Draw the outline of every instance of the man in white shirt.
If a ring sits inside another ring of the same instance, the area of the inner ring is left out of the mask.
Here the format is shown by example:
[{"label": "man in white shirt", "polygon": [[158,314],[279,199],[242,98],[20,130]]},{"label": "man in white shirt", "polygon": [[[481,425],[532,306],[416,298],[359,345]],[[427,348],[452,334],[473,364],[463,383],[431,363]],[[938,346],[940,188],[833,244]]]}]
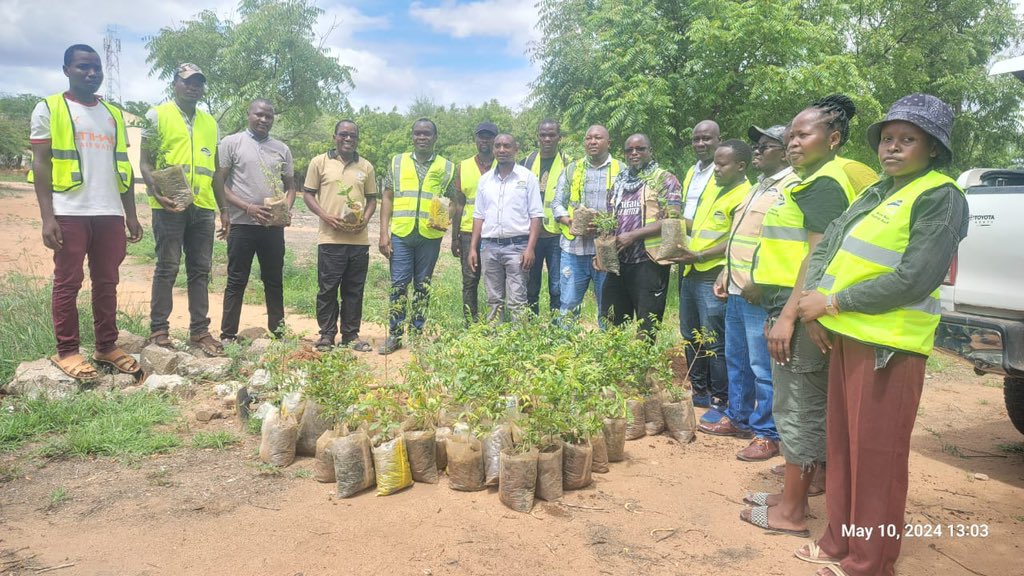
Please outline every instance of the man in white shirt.
[{"label": "man in white shirt", "polygon": [[103,80],[102,64],[94,48],[76,43],[65,51],[63,71],[70,83],[67,92],[50,95],[36,106],[31,117],[30,140],[34,158],[28,180],[33,183],[40,208],[43,244],[54,252],[54,272],[51,304],[57,350],[51,361],[67,375],[82,381],[98,378],[98,371],[81,355],[77,299],[84,277],[83,265],[88,255],[94,321],[95,349],[92,359],[123,373],[135,374],[141,371],[139,363],[117,346],[117,288],[119,281],[119,266],[126,254],[126,242],[139,242],[143,232],[136,215],[132,169],[128,161],[126,128],[122,111],[95,96]]},{"label": "man in white shirt", "polygon": [[497,163],[496,167],[481,176],[477,190],[469,263],[474,272],[482,266],[489,320],[503,319],[505,305],[514,314],[527,305],[527,288],[528,274],[534,262],[534,252],[544,213],[537,177],[527,168],[515,163],[519,145],[510,134],[499,134],[495,139],[493,148]]}]

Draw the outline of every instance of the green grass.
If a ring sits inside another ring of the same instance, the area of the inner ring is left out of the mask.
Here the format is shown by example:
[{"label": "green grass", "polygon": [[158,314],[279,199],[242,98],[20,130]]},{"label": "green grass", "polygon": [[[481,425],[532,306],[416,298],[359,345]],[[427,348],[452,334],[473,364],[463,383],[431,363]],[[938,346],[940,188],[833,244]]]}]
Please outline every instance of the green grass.
[{"label": "green grass", "polygon": [[313,478],[313,473],[311,469],[305,468],[301,468],[295,470],[290,473],[291,477],[297,479],[304,479]]},{"label": "green grass", "polygon": [[926,369],[929,373],[938,374],[942,374],[954,365],[955,360],[943,354],[938,353],[934,353],[926,359]]},{"label": "green grass", "polygon": [[70,499],[70,497],[65,487],[57,487],[48,495],[48,508],[50,509],[55,508]]},{"label": "green grass", "polygon": [[199,449],[224,449],[237,443],[241,440],[235,435],[226,431],[212,432],[214,433],[204,432],[199,432],[194,435],[192,439],[192,447]]},{"label": "green grass", "polygon": [[998,450],[1005,453],[1010,454],[1024,455],[1024,442],[1015,442],[1011,443],[1001,443],[996,446]]},{"label": "green grass", "polygon": [[251,435],[261,435],[261,429],[263,420],[255,417],[250,417],[246,422],[245,427],[245,431]]},{"label": "green grass", "polygon": [[6,170],[2,170],[0,173],[0,182],[26,182],[27,174],[26,172]]},{"label": "green grass", "polygon": [[13,463],[4,463],[0,465],[0,484],[9,482],[21,476],[22,474],[20,467]]},{"label": "green grass", "polygon": [[[6,383],[12,379],[17,365],[22,362],[50,357],[55,351],[56,343],[54,335],[51,311],[51,285],[40,283],[37,279],[21,274],[12,274],[0,278],[0,316],[3,320],[3,328],[0,332],[0,382]],[[84,291],[79,294],[78,306],[80,317],[79,323],[83,349],[91,348],[94,342],[92,313],[89,293]],[[148,334],[148,320],[139,312],[127,313],[118,311],[118,327],[137,334]]]},{"label": "green grass", "polygon": [[172,422],[179,412],[168,397],[150,394],[104,394],[86,393],[60,401],[20,400],[5,401],[2,407],[6,413],[0,421],[0,452],[12,451],[29,442],[42,442],[39,453],[47,457],[103,455],[126,459],[167,451],[181,444],[174,433],[154,431],[155,426]]}]

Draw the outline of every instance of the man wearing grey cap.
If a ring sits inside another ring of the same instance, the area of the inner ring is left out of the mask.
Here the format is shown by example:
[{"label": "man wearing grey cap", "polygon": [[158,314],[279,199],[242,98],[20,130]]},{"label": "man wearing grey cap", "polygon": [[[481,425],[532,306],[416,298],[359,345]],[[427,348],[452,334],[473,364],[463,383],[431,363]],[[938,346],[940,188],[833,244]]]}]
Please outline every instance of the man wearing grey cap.
[{"label": "man wearing grey cap", "polygon": [[754,147],[753,164],[761,173],[757,184],[736,210],[727,248],[727,261],[714,286],[716,296],[727,300],[725,324],[725,354],[728,379],[728,407],[722,413],[712,409],[702,417],[699,429],[709,434],[753,439],[749,446],[737,453],[737,458],[746,461],[766,460],[778,454],[779,436],[772,415],[773,395],[771,365],[764,328],[767,311],[760,306],[760,293],[752,280],[751,267],[762,230],[764,214],[782,195],[783,190],[798,183],[799,179],[787,162],[783,142],[784,126],[776,125],[766,129],[751,126],[747,134]]},{"label": "man wearing grey cap", "polygon": [[[184,252],[190,319],[190,343],[207,354],[215,356],[222,354],[222,345],[209,332],[209,297],[208,290],[215,230],[215,210],[220,211],[223,231],[227,229],[227,217],[222,183],[214,179],[217,163],[218,127],[214,117],[196,107],[205,93],[206,77],[196,64],[184,63],[177,67],[172,83],[175,98],[147,111],[148,126],[143,138],[140,167],[149,197],[157,256],[152,285],[149,342],[163,347],[174,348],[169,333],[169,318],[173,304],[172,292],[179,269],[180,258]],[[153,171],[176,165],[182,166],[194,199],[190,205],[179,205],[155,185]]]},{"label": "man wearing grey cap", "polygon": [[477,188],[481,175],[494,168],[496,164],[493,147],[498,130],[495,124],[489,121],[478,123],[475,131],[474,140],[478,152],[475,156],[462,160],[458,165],[456,171],[452,215],[452,233],[451,250],[453,255],[460,258],[462,274],[462,292],[463,314],[467,324],[478,319],[478,289],[481,276],[480,268],[475,269],[469,265],[468,257],[470,253]]}]

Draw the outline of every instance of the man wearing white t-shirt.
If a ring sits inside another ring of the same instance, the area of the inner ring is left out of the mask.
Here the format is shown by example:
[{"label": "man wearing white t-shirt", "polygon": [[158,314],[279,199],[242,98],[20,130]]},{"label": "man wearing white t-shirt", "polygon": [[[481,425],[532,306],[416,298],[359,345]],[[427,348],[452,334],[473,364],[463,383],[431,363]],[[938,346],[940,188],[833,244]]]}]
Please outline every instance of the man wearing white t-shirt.
[{"label": "man wearing white t-shirt", "polygon": [[143,232],[136,215],[132,169],[127,156],[127,138],[123,115],[120,110],[99,99],[95,94],[103,80],[102,63],[94,49],[85,45],[73,45],[65,51],[63,71],[69,80],[69,91],[52,95],[37,104],[32,114],[30,141],[33,153],[33,170],[30,174],[40,207],[43,242],[54,254],[52,311],[58,353],[50,358],[66,374],[82,381],[98,377],[96,369],[81,355],[77,298],[84,278],[83,263],[88,255],[94,320],[95,350],[92,359],[124,373],[134,374],[140,371],[139,363],[115,345],[119,334],[116,323],[119,266],[126,254],[126,241],[139,242]]}]

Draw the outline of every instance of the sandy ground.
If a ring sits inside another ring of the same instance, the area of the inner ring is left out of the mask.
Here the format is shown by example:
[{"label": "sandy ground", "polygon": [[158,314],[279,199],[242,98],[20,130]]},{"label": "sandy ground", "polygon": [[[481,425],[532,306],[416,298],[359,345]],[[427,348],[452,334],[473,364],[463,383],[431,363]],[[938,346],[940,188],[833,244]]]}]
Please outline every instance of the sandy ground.
[{"label": "sandy ground", "polygon": [[[347,574],[678,574],[683,575],[812,574],[815,568],[794,558],[791,553],[807,540],[763,532],[737,520],[744,490],[776,490],[780,484],[767,470],[781,459],[755,464],[739,462],[732,456],[746,441],[698,435],[697,442],[684,447],[661,435],[627,443],[625,462],[617,463],[585,490],[567,493],[560,503],[538,503],[531,514],[515,513],[502,505],[493,491],[462,493],[450,490],[445,479],[436,485],[419,484],[394,496],[376,497],[371,491],[343,501],[333,495],[333,486],[307,478],[312,459],[300,459],[281,474],[267,474],[254,455],[258,439],[246,435],[242,445],[222,451],[185,448],[128,466],[104,459],[16,462],[21,474],[0,486],[0,574],[36,574],[49,567],[56,574],[109,575],[237,574],[296,575]],[[998,377],[977,377],[962,364],[947,361],[948,367],[929,375],[913,439],[907,524],[943,527],[942,536],[904,538],[899,575],[993,576],[1024,573],[1017,558],[1024,533],[1024,454],[999,449],[1023,440],[1005,417]],[[30,192],[0,194],[0,223],[13,248],[0,258],[0,271],[27,270],[46,276],[49,258],[38,237],[38,212]],[[183,404],[184,419],[175,429],[187,439],[197,431],[240,430],[234,419],[199,423],[191,416],[195,409],[216,403],[208,391]],[[121,300],[147,306],[149,285],[146,267],[128,263]],[[819,535],[824,525],[824,498],[812,498],[811,532]],[[289,234],[289,242],[308,241],[316,223],[300,222]],[[243,326],[262,326],[266,319],[260,307],[246,307]],[[289,314],[290,327],[314,334],[315,321]],[[172,325],[184,328],[186,308],[178,293]],[[51,506],[50,493],[64,487],[69,499]],[[949,524],[966,526],[967,535],[949,535]],[[220,318],[219,297],[211,297],[211,317]],[[377,339],[384,333],[380,326],[367,326],[365,333]],[[404,362],[402,354],[390,357],[391,370]],[[366,358],[379,368],[383,358],[371,353]]]}]

